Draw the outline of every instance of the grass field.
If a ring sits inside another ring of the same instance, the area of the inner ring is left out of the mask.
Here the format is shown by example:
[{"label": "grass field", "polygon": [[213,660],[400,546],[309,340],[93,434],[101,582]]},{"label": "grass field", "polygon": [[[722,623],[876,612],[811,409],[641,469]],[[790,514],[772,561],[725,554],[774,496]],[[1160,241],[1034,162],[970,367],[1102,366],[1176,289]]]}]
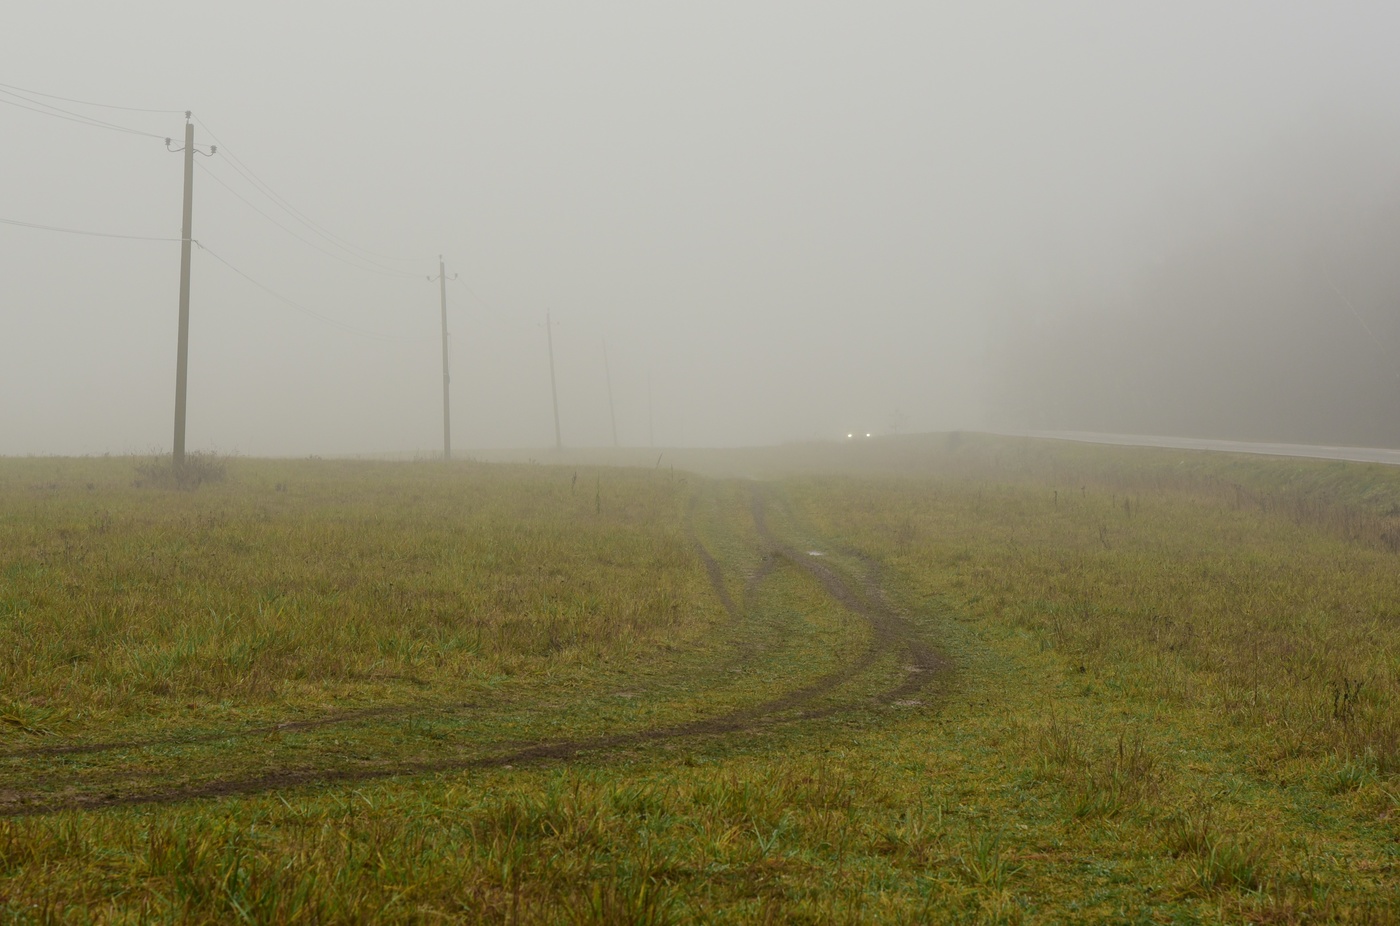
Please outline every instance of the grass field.
[{"label": "grass field", "polygon": [[1400,473],[1383,467],[944,435],[772,451],[694,454],[638,467],[228,460],[226,479],[187,490],[154,487],[132,459],[0,460],[0,920],[37,923],[254,922],[1400,922]]}]

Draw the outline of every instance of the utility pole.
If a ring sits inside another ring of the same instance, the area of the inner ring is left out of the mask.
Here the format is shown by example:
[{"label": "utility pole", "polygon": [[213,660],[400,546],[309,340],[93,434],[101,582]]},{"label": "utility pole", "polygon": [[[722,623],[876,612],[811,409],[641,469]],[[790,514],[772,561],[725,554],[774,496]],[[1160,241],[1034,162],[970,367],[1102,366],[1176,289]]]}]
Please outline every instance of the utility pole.
[{"label": "utility pole", "polygon": [[552,322],[549,310],[547,310],[547,339],[549,352],[551,387],[553,399],[554,424],[556,439],[556,451],[561,452],[562,448],[556,378],[555,373],[554,354],[552,344]]},{"label": "utility pole", "polygon": [[612,433],[613,443],[615,448],[619,446],[617,433],[615,409],[610,374],[610,368],[606,344],[604,340],[603,347],[605,366],[605,373],[607,384]]},{"label": "utility pole", "polygon": [[450,422],[450,413],[448,341],[446,307],[446,277],[443,255],[439,254],[439,270],[441,318],[443,386],[443,401],[444,461],[451,461]]},{"label": "utility pole", "polygon": [[654,425],[652,395],[652,390],[651,375],[648,370],[647,381],[648,409],[648,424],[649,446],[655,447],[654,436]]},{"label": "utility pole", "polygon": [[181,258],[179,296],[177,359],[173,465],[176,470],[183,468],[185,459],[187,392],[189,313],[192,236],[193,156],[194,152],[193,137],[194,128],[187,115],[184,142],[184,171]]},{"label": "utility pole", "polygon": [[[181,264],[180,277],[173,463],[174,470],[181,470],[185,464],[189,314],[192,238],[193,157],[196,151],[190,110],[185,112],[186,120],[183,149],[171,149],[172,138],[165,138],[167,150],[184,152],[184,160]],[[218,148],[212,145],[207,156],[215,154]]]}]

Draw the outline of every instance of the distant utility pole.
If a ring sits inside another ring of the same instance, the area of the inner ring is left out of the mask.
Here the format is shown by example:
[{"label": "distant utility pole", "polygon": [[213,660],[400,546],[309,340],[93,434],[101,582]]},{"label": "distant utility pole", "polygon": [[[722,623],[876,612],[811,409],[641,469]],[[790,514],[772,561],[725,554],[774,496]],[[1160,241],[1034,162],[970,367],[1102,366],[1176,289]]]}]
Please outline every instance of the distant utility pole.
[{"label": "distant utility pole", "polygon": [[[175,469],[181,469],[185,462],[189,315],[192,233],[193,156],[196,152],[191,112],[187,110],[183,149],[171,148],[172,138],[165,138],[167,150],[184,153],[184,171],[181,262],[180,278],[173,464]],[[212,145],[206,156],[213,156],[218,148]]]},{"label": "distant utility pole", "polygon": [[654,436],[654,425],[652,395],[652,390],[651,375],[648,371],[647,380],[648,410],[648,426],[649,446],[655,447]]},{"label": "distant utility pole", "polygon": [[611,383],[610,370],[606,342],[604,340],[603,347],[605,366],[605,373],[607,384],[612,433],[613,443],[615,448],[619,446],[617,433],[614,401]]},{"label": "distant utility pole", "polygon": [[450,421],[450,385],[446,301],[446,283],[448,279],[446,275],[443,255],[439,254],[439,274],[437,278],[440,284],[442,360],[443,398],[443,419],[444,461],[451,460]]},{"label": "distant utility pole", "polygon": [[559,412],[555,371],[554,354],[552,344],[552,322],[549,310],[547,310],[547,320],[546,324],[550,366],[551,387],[553,399],[554,425],[556,438],[556,451],[562,451],[562,443],[560,427]]}]

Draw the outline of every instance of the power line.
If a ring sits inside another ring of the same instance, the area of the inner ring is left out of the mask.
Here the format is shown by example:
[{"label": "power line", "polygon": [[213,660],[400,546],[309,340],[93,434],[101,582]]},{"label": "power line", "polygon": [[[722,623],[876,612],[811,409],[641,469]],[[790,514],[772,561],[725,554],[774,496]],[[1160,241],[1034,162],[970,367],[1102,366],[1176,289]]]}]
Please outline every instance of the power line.
[{"label": "power line", "polygon": [[[322,225],[294,206],[264,181],[221,140],[201,118],[193,117],[223,150],[232,167],[246,180],[304,226],[360,260],[378,267],[378,272],[414,277],[419,275],[377,264],[376,260],[400,262],[429,262],[429,257],[401,257],[381,254],[358,246]],[[63,109],[29,97],[41,97],[79,105],[135,112],[191,115],[186,111],[136,107],[101,103],[39,91],[0,82],[0,102],[36,113],[99,128],[158,139],[164,136]],[[295,234],[239,196],[248,205],[290,233]],[[234,192],[225,182],[225,187]]]},{"label": "power line", "polygon": [[[159,139],[165,136],[71,112],[36,100],[32,100],[1,89],[0,93],[16,99],[6,99],[0,96],[0,102],[9,105],[36,113],[96,128],[100,128],[123,133]],[[34,105],[23,105],[29,103]]]},{"label": "power line", "polygon": [[517,315],[507,311],[495,302],[487,299],[463,279],[460,274],[454,274],[448,281],[461,285],[471,296],[478,306],[489,311],[499,319],[517,330],[533,332],[539,327],[538,323],[525,322],[520,320]]},{"label": "power line", "polygon": [[[294,219],[309,230],[359,260],[377,267],[382,272],[403,275],[403,271],[380,264],[372,257],[375,253],[357,247],[315,222],[291,204],[263,181],[220,141],[220,149],[227,157],[227,161],[233,169],[256,189]],[[427,258],[401,258],[385,257],[381,259],[405,261],[427,260]],[[207,130],[207,125],[196,119]],[[210,131],[209,135],[219,141]],[[404,274],[408,276],[417,276],[417,274]]]},{"label": "power line", "polygon": [[81,105],[134,112],[181,115],[185,110],[153,109],[100,103],[52,94],[5,83],[0,83],[0,87],[12,91]]},{"label": "power line", "polygon": [[323,322],[372,339],[388,341],[413,342],[424,340],[424,338],[408,338],[384,334],[363,329],[317,312],[303,304],[287,297],[267,286],[243,271],[199,241],[195,241],[196,246],[202,251],[224,265],[230,270],[274,298],[302,312]]},{"label": "power line", "polygon": [[377,259],[399,262],[427,262],[433,258],[401,257],[380,254],[358,246],[331,231],[295,207],[265,182],[245,163],[196,115],[195,119],[219,146],[236,172],[300,223],[338,247],[367,262],[374,263],[383,270],[390,271],[395,269],[376,264]]},{"label": "power line", "polygon": [[111,233],[62,227],[16,220],[0,218],[0,224],[71,234],[94,237],[150,241],[167,242],[176,242],[184,239],[177,237],[161,237]]},{"label": "power line", "polygon": [[336,260],[366,272],[415,279],[421,275],[392,269],[380,269],[377,265],[369,266],[355,262],[318,245],[277,220],[248,200],[215,173],[203,164],[197,164],[198,167],[236,198],[258,214],[293,237],[310,247]]}]

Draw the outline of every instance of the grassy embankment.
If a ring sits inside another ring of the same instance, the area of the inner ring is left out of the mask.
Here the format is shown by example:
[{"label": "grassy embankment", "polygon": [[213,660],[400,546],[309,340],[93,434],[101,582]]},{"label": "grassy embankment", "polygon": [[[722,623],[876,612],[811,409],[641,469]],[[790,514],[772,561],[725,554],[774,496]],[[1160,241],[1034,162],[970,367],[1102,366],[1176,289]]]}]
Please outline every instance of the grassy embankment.
[{"label": "grassy embankment", "polygon": [[[186,493],[131,488],[129,461],[9,461],[0,466],[0,672],[7,734],[0,734],[0,797],[8,813],[72,806],[0,822],[0,907],[16,919],[332,921],[707,921],[1247,919],[1285,922],[1319,916],[1393,923],[1400,880],[1396,697],[1400,682],[1400,585],[1392,532],[1400,477],[1380,468],[967,438],[852,447],[843,463],[867,476],[805,476],[758,490],[771,538],[753,518],[752,486],[646,471],[556,469],[234,461],[229,482]],[[897,699],[918,639],[934,643],[946,659],[934,685]],[[848,608],[799,560],[809,549],[845,579]],[[879,618],[900,615],[913,636],[880,647]],[[727,613],[693,544],[698,538],[734,610]],[[51,746],[110,744],[85,753]]]}]

